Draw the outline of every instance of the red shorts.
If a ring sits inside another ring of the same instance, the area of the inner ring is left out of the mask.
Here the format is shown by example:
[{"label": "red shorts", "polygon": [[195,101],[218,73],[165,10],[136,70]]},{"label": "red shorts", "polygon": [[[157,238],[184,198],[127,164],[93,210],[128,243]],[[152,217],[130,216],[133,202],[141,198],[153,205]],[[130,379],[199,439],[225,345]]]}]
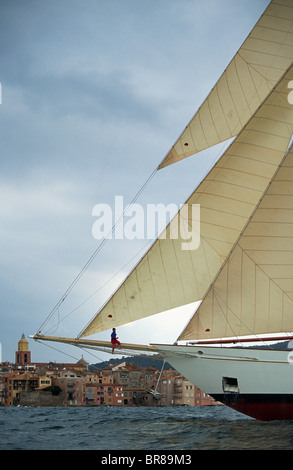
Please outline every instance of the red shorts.
[{"label": "red shorts", "polygon": [[111,340],[111,342],[114,346],[115,344],[119,345],[122,344],[117,340]]}]

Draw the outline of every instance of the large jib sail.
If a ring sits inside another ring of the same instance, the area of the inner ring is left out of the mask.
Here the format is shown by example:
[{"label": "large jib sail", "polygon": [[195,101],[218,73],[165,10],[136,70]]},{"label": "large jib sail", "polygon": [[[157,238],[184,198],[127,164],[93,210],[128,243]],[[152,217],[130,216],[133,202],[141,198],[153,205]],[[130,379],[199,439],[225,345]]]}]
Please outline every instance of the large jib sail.
[{"label": "large jib sail", "polygon": [[[293,129],[293,106],[288,102],[289,84],[293,79],[292,59],[291,65],[244,127],[232,144],[188,200],[189,205],[200,204],[200,244],[197,250],[182,250],[182,243],[186,241],[180,235],[176,238],[159,238],[107,303],[84,330],[81,336],[85,336],[149,316],[160,312],[203,299],[238,242],[241,235],[274,178],[288,148]],[[190,338],[190,331],[183,336]],[[193,229],[192,219],[189,230]],[[172,224],[167,230],[172,230]]]},{"label": "large jib sail", "polygon": [[293,6],[291,0],[273,0],[267,8],[204,102],[161,163],[159,169],[196,153],[204,149],[237,135],[246,123],[261,104],[267,95],[283,74],[292,61],[293,37]]}]

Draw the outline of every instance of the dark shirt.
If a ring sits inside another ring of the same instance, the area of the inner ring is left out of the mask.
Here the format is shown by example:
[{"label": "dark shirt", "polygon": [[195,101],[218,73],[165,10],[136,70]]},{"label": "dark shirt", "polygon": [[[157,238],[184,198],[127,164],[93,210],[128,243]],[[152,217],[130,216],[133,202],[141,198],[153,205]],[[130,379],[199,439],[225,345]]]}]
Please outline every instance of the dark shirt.
[{"label": "dark shirt", "polygon": [[112,340],[116,340],[116,332],[112,332],[111,337]]}]

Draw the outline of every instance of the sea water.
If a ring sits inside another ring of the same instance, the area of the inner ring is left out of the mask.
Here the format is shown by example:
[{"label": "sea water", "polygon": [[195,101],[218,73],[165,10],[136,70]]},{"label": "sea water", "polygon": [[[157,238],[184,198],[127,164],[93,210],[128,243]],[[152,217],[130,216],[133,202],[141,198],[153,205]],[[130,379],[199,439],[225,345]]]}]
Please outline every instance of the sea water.
[{"label": "sea water", "polygon": [[74,408],[68,407],[0,407],[0,450],[146,450],[150,451],[157,450],[171,451],[186,450],[289,450],[293,449],[293,421],[283,421],[263,422],[252,419],[224,406],[210,406],[206,407],[81,407]]}]

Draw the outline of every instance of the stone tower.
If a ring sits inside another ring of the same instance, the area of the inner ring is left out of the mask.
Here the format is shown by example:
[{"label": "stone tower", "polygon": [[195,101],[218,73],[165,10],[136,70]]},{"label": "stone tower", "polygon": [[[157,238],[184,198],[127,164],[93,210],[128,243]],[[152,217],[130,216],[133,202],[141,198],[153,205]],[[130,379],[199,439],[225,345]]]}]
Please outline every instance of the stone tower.
[{"label": "stone tower", "polygon": [[21,365],[23,365],[30,364],[31,360],[31,353],[29,350],[29,345],[28,341],[25,338],[24,333],[18,343],[18,350],[16,353],[16,364]]}]

